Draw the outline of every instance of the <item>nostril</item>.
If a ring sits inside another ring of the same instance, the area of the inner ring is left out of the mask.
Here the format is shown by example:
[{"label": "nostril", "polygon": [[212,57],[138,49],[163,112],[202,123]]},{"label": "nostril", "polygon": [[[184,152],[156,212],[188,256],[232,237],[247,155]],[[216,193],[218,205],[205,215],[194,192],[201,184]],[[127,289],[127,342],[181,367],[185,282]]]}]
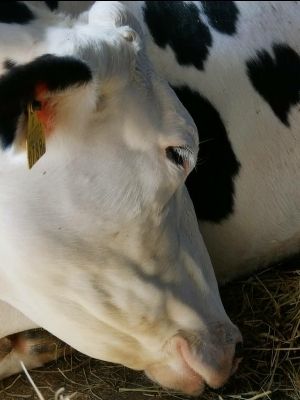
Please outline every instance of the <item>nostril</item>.
[{"label": "nostril", "polygon": [[236,344],[235,353],[235,358],[242,358],[244,354],[244,349],[243,342],[239,342]]}]

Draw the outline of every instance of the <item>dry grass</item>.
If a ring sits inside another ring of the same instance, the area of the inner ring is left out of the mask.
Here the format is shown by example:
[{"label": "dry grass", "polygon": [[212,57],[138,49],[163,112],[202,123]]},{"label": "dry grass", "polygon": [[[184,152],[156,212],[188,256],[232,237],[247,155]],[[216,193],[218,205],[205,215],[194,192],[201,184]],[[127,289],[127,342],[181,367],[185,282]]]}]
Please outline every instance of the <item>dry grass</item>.
[{"label": "dry grass", "polygon": [[[264,398],[275,400],[292,399],[300,399],[300,269],[289,269],[278,268],[261,272],[244,281],[238,281],[229,285],[222,290],[222,297],[225,305],[232,319],[240,328],[243,334],[246,350],[243,364],[233,380],[224,391],[224,393],[238,394],[248,392],[255,392],[254,396],[266,392],[273,392]],[[235,397],[235,399],[249,398],[249,396]]]},{"label": "dry grass", "polygon": [[[300,269],[293,268],[279,268],[261,272],[245,280],[239,280],[221,289],[222,297],[226,308],[233,321],[238,324],[244,336],[246,351],[244,360],[238,372],[221,391],[206,391],[203,400],[250,400],[269,399],[273,400],[300,399]],[[45,400],[149,400],[149,398],[159,398],[167,400],[184,400],[189,397],[176,393],[170,393],[155,386],[141,374],[129,370],[123,367],[91,359],[75,352],[70,356],[66,357],[41,369],[29,372]],[[4,380],[0,385],[0,399],[10,400],[15,399],[39,399],[24,374]]]}]

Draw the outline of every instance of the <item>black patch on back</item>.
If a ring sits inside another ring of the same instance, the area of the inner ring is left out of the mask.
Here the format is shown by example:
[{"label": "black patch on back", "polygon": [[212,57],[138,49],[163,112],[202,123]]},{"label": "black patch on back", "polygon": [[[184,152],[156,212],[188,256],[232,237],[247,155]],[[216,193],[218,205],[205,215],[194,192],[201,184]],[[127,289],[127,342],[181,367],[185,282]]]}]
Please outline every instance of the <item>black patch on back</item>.
[{"label": "black patch on back", "polygon": [[13,60],[9,59],[8,59],[4,61],[3,64],[3,68],[8,70],[14,67],[16,64]]},{"label": "black patch on back", "polygon": [[44,55],[24,65],[19,65],[9,70],[6,74],[1,76],[0,81],[0,138],[4,148],[12,144],[14,139],[17,123],[21,113],[25,111],[28,104],[34,100],[35,90],[38,83],[42,83],[46,84],[49,91],[62,90],[74,85],[81,85],[86,83],[92,79],[91,71],[85,63],[72,57],[59,57],[52,55]]},{"label": "black patch on back", "polygon": [[45,0],[45,2],[48,7],[51,11],[53,11],[58,8],[58,1],[49,0]]},{"label": "black patch on back", "polygon": [[18,1],[0,1],[0,23],[8,23],[27,24],[35,18],[31,10],[24,4]]},{"label": "black patch on back", "polygon": [[240,165],[233,151],[224,125],[219,114],[209,101],[198,93],[191,90],[187,87],[172,87],[178,97],[193,118],[198,130],[200,144],[198,160],[198,164],[188,177],[186,183],[188,190],[193,202],[198,219],[218,223],[227,217],[233,212],[234,204],[234,178],[239,171]]},{"label": "black patch on back", "polygon": [[201,1],[205,13],[211,26],[220,32],[225,34],[232,35],[236,34],[236,26],[237,24],[239,11],[236,5],[233,1]]},{"label": "black patch on back", "polygon": [[246,63],[247,69],[247,73],[252,84],[257,91],[268,103],[275,114],[283,124],[289,127],[288,114],[291,107],[300,101],[300,57],[292,48],[285,44],[274,44],[273,48],[275,59],[266,50],[258,51],[255,58],[250,59]]},{"label": "black patch on back", "polygon": [[187,4],[182,1],[146,1],[144,9],[144,19],[156,44],[164,49],[168,44],[173,50],[177,60],[180,65],[193,65],[200,70],[204,70],[204,63],[207,58],[209,53],[209,49],[212,45],[212,37],[208,27],[201,21],[198,8],[193,4]]}]

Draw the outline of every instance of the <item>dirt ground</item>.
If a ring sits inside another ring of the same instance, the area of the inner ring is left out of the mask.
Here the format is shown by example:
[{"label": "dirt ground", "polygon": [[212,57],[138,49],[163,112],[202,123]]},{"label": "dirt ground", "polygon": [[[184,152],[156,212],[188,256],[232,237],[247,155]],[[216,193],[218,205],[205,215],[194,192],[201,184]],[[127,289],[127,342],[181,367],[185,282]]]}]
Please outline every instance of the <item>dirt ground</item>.
[{"label": "dirt ground", "polygon": [[[237,281],[221,289],[222,298],[229,315],[240,328],[243,334],[246,351],[245,357],[238,372],[223,389],[216,391],[206,390],[203,400],[252,400],[267,399],[271,400],[300,399],[300,269],[294,267],[290,268],[285,267],[261,272],[247,279]],[[29,372],[45,400],[143,400],[156,399],[169,400],[179,399],[184,400],[190,398],[178,393],[168,392],[156,386],[141,373],[129,370],[124,367],[91,359],[79,353],[75,352],[45,367]],[[27,399],[39,399],[23,373],[0,382],[0,400]],[[65,387],[64,392],[58,390]]]}]

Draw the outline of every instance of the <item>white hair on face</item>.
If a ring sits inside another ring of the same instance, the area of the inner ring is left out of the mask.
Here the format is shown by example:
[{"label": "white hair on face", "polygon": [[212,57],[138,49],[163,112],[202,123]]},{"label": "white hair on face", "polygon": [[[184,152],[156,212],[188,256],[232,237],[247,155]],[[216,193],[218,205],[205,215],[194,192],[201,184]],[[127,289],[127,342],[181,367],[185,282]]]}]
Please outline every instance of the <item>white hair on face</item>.
[{"label": "white hair on face", "polygon": [[[101,51],[104,55],[103,58],[107,63],[106,67],[102,66],[103,75],[106,79],[110,76],[118,76],[126,74],[126,78],[133,79],[146,89],[148,88],[153,76],[153,69],[146,55],[143,47],[144,35],[141,26],[137,19],[128,9],[125,5],[118,2],[98,2],[93,5],[89,12],[89,23],[97,25],[101,25],[101,33],[105,36],[105,40],[101,45]],[[119,33],[116,35],[111,35],[113,26],[113,31]],[[129,77],[127,72],[129,66]],[[107,31],[107,37],[105,34]],[[96,56],[94,59],[97,60]]]},{"label": "white hair on face", "polygon": [[129,25],[133,29],[142,37],[143,33],[141,27],[137,19],[133,15],[127,8],[127,7],[119,2],[115,1],[108,2],[96,2],[91,8],[89,12],[89,23],[95,23],[100,24],[103,26],[112,24],[116,27],[121,27]]}]

